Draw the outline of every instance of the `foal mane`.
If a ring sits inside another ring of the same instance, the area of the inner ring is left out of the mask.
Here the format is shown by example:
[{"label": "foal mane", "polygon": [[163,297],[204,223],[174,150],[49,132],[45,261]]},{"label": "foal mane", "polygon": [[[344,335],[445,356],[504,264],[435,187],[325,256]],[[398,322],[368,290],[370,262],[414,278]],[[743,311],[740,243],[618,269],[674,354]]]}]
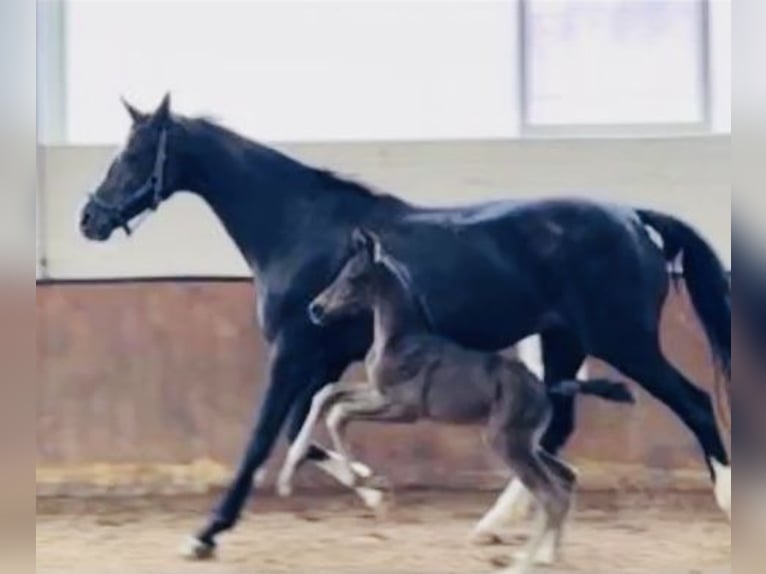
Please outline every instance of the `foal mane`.
[{"label": "foal mane", "polygon": [[426,305],[421,296],[417,293],[412,284],[411,274],[404,264],[384,252],[380,255],[380,261],[391,273],[405,292],[410,302],[419,313],[427,326],[431,330],[435,330],[434,322]]}]

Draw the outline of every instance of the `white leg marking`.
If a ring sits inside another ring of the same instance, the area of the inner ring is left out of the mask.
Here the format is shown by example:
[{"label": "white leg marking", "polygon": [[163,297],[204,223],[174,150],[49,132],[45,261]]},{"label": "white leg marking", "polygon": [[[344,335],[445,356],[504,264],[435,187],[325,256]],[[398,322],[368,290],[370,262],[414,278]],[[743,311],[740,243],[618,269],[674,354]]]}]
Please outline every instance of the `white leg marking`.
[{"label": "white leg marking", "polygon": [[367,466],[357,462],[351,461],[348,457],[340,434],[339,425],[346,416],[346,410],[343,404],[336,404],[331,409],[326,418],[326,423],[334,444],[340,452],[332,454],[333,472],[342,483],[353,488],[356,493],[368,507],[374,510],[378,510],[384,502],[385,496],[383,492],[377,489],[366,487],[354,486],[357,477],[365,479],[372,477],[372,472]]},{"label": "white leg marking", "polygon": [[527,574],[530,570],[538,558],[541,547],[546,537],[550,534],[550,530],[545,527],[545,520],[541,512],[537,520],[529,542],[524,551],[517,553],[517,563],[510,569],[506,571],[506,574]]},{"label": "white leg marking", "polygon": [[[533,564],[544,566],[552,566],[558,561],[558,536],[555,530],[550,530],[544,534],[542,541],[536,555],[533,559]],[[526,552],[522,550],[516,553],[515,557],[517,561],[522,562],[526,559]]]},{"label": "white leg marking", "polygon": [[359,487],[354,490],[364,502],[367,507],[373,510],[379,509],[383,504],[385,500],[385,494],[380,490],[368,487]]},{"label": "white leg marking", "polygon": [[317,463],[317,466],[329,475],[334,477],[342,484],[346,486],[353,486],[356,477],[367,479],[373,476],[372,470],[366,465],[360,462],[351,462],[351,472],[349,472],[349,467],[338,453],[330,450],[325,450],[329,458],[323,461]]},{"label": "white leg marking", "polygon": [[716,500],[719,506],[725,513],[730,521],[732,514],[731,491],[731,467],[722,464],[714,459],[710,459],[715,475],[715,494]]},{"label": "white leg marking", "polygon": [[280,496],[290,496],[292,492],[292,481],[298,466],[305,456],[309,448],[313,429],[316,424],[325,404],[331,397],[337,385],[332,384],[326,386],[314,396],[310,411],[298,436],[292,444],[290,448],[277,480],[277,491]]},{"label": "white leg marking", "polygon": [[540,337],[537,335],[525,338],[517,345],[519,359],[524,362],[529,369],[539,378],[542,379],[544,374],[544,367],[542,357],[542,347]]},{"label": "white leg marking", "polygon": [[[366,465],[358,461],[352,462],[351,466],[353,473],[349,473],[348,467],[343,461],[340,455],[335,452],[330,450],[325,451],[329,458],[315,463],[317,467],[343,485],[354,489],[355,492],[370,509],[378,509],[384,501],[385,495],[382,491],[368,487],[354,487],[357,478],[367,479],[373,476],[372,470]],[[281,489],[280,494],[285,495]]]},{"label": "white leg marking", "polygon": [[266,468],[261,468],[255,473],[253,483],[255,487],[262,487],[266,483],[268,476],[268,472]]},{"label": "white leg marking", "polygon": [[513,503],[512,503],[508,512],[508,521],[513,522],[526,520],[531,514],[535,502],[533,496],[527,489],[522,486],[521,491]]},{"label": "white leg marking", "polygon": [[370,509],[377,509],[384,501],[385,496],[382,491],[368,487],[357,487],[353,486],[356,482],[356,478],[367,479],[373,476],[373,472],[367,465],[356,461],[351,463],[351,468],[353,472],[349,472],[349,469],[338,453],[330,450],[325,451],[329,458],[316,463],[317,467],[343,485],[354,489],[355,492]]},{"label": "white leg marking", "polygon": [[208,560],[215,557],[215,547],[206,545],[195,537],[191,537],[184,541],[179,551],[180,556],[185,559],[195,561]]},{"label": "white leg marking", "polygon": [[518,506],[526,501],[531,501],[531,496],[521,482],[517,479],[513,479],[500,496],[492,508],[488,511],[475,528],[470,538],[473,543],[481,545],[499,542],[498,532],[511,521]]}]

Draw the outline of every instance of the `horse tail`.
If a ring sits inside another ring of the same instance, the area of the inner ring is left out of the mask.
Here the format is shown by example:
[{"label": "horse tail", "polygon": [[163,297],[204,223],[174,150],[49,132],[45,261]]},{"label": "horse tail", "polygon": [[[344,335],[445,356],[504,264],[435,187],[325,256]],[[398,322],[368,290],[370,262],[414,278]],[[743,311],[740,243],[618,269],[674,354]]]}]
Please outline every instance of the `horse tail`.
[{"label": "horse tail", "polygon": [[731,289],[727,274],[722,263],[711,247],[692,227],[671,216],[648,210],[637,210],[638,214],[643,223],[655,229],[663,239],[663,250],[668,263],[682,257],[683,270],[681,274],[686,284],[693,305],[709,341],[715,362],[726,378],[727,382],[731,380]]},{"label": "horse tail", "polygon": [[635,398],[633,394],[625,383],[612,381],[607,379],[592,379],[587,381],[571,380],[560,381],[548,387],[548,391],[549,395],[555,395],[572,396],[578,394],[589,395],[613,402],[627,404],[635,404]]}]

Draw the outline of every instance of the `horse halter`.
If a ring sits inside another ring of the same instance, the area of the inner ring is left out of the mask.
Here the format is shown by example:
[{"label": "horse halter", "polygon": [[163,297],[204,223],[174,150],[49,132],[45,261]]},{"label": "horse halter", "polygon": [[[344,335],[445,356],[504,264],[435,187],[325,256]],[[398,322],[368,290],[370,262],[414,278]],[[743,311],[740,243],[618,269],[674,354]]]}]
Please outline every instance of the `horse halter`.
[{"label": "horse halter", "polygon": [[136,191],[123,201],[116,204],[112,204],[100,198],[95,193],[89,194],[89,200],[106,212],[113,221],[129,235],[139,226],[143,219],[131,230],[130,223],[133,218],[128,215],[131,209],[150,196],[149,211],[155,211],[163,200],[163,190],[165,166],[167,161],[167,129],[163,129],[160,134],[156,156],[152,172],[145,182]]}]

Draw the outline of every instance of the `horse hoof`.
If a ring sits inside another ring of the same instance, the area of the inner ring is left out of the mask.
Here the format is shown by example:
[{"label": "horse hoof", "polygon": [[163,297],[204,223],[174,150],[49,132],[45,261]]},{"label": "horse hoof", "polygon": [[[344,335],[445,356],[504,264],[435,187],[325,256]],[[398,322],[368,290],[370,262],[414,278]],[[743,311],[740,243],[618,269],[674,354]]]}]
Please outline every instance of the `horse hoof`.
[{"label": "horse hoof", "polygon": [[202,541],[195,537],[191,537],[184,542],[180,549],[180,554],[182,558],[192,561],[203,561],[215,558],[216,550],[216,546]]},{"label": "horse hoof", "polygon": [[721,509],[726,515],[730,523],[732,516],[731,487],[731,467],[721,464],[716,459],[711,459],[711,463],[715,476],[715,497],[718,504]]},{"label": "horse hoof", "polygon": [[281,480],[277,483],[276,488],[277,492],[280,497],[286,498],[291,496],[293,492],[292,484],[288,481],[281,481]]},{"label": "horse hoof", "polygon": [[503,544],[503,540],[496,534],[492,532],[482,531],[474,531],[469,538],[469,543],[476,546],[491,546]]}]

